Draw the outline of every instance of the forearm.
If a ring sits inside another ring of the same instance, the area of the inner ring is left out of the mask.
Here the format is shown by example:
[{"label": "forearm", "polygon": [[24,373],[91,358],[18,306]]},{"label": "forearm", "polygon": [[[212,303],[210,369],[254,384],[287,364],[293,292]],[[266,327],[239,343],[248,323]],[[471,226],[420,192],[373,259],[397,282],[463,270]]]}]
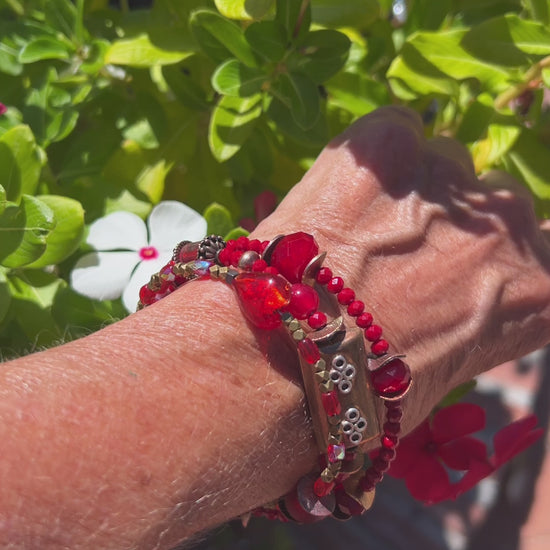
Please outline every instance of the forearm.
[{"label": "forearm", "polygon": [[269,334],[279,353],[266,356],[242,316],[231,290],[220,283],[193,283],[155,305],[84,339],[4,365],[0,377],[0,438],[2,442],[0,518],[0,544],[15,547],[130,548],[167,548],[185,536],[221,522],[288,491],[299,477],[314,467],[316,455],[300,388],[288,376],[294,365],[284,373],[279,366],[295,361],[291,352],[285,357],[279,335]]}]

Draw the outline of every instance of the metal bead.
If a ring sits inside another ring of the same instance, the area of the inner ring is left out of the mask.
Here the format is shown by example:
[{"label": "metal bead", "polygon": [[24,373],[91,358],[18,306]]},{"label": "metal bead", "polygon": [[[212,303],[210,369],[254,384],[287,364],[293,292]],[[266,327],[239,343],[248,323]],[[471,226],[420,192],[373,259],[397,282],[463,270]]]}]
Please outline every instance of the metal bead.
[{"label": "metal bead", "polygon": [[252,270],[252,267],[255,262],[260,259],[260,255],[256,252],[252,250],[249,250],[244,252],[239,260],[238,265],[241,269],[248,270],[248,271]]},{"label": "metal bead", "polygon": [[351,443],[356,445],[360,443],[362,441],[363,437],[362,433],[358,432],[359,431],[354,431],[350,436],[349,434],[349,439]]},{"label": "metal bead", "polygon": [[360,417],[355,424],[355,427],[356,431],[361,432],[365,431],[365,430],[367,427],[367,421],[365,418],[361,417]]},{"label": "metal bead", "polygon": [[217,258],[217,253],[224,248],[225,248],[226,244],[222,237],[215,235],[211,235],[200,241],[198,252],[198,259],[202,260],[206,260],[215,261]]},{"label": "metal bead", "polygon": [[349,364],[344,368],[343,373],[344,378],[350,379],[354,379],[356,375],[356,369],[354,365],[350,364]]},{"label": "metal bead", "polygon": [[343,433],[347,435],[348,435],[354,432],[355,430],[353,423],[350,422],[346,420],[341,421],[341,428]]},{"label": "metal bead", "polygon": [[360,417],[360,412],[357,408],[353,407],[352,407],[347,410],[345,414],[345,418],[349,421],[353,423],[356,423]]},{"label": "metal bead", "polygon": [[182,248],[187,244],[191,243],[192,242],[188,240],[184,240],[184,241],[179,242],[173,250],[172,260],[176,262],[179,258],[179,254]]},{"label": "metal bead", "polygon": [[340,371],[347,365],[347,361],[343,355],[336,355],[332,360],[332,366],[336,369]]},{"label": "metal bead", "polygon": [[349,394],[352,390],[353,386],[352,382],[348,379],[342,379],[338,385],[338,387],[339,391],[344,394]]},{"label": "metal bead", "polygon": [[342,380],[342,373],[336,370],[331,370],[329,375],[334,384],[339,384]]}]

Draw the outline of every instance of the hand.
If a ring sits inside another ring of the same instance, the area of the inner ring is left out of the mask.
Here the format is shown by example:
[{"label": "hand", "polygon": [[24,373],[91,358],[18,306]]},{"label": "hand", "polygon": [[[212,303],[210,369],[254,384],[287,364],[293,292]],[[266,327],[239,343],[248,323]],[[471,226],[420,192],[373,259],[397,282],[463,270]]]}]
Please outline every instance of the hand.
[{"label": "hand", "polygon": [[344,278],[384,330],[393,351],[406,354],[415,379],[415,392],[408,402],[406,425],[410,428],[419,423],[449,390],[503,361],[515,358],[547,343],[550,338],[550,250],[537,226],[529,194],[507,174],[491,174],[484,183],[477,180],[470,156],[464,147],[449,138],[424,139],[421,119],[413,112],[400,107],[381,108],[357,122],[327,146],[303,180],[293,188],[275,212],[258,226],[253,235],[264,238],[300,230],[313,234],[327,257],[325,264]]}]

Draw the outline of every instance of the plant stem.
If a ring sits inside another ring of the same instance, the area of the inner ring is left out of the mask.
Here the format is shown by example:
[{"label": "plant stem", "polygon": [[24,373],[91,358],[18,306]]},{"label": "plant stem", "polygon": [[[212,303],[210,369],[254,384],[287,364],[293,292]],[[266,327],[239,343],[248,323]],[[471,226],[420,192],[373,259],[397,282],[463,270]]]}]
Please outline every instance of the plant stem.
[{"label": "plant stem", "polygon": [[300,10],[292,36],[293,40],[297,37],[300,30],[302,23],[303,25],[303,20],[309,4],[311,0],[303,0],[301,5]]}]

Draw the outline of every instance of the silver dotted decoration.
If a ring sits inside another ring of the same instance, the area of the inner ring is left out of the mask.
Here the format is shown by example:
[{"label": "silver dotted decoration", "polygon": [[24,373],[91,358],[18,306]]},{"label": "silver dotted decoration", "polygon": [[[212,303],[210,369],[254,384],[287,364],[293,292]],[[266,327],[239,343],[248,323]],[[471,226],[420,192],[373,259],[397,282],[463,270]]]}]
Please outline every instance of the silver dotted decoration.
[{"label": "silver dotted decoration", "polygon": [[355,366],[349,363],[343,355],[335,355],[331,362],[331,368],[329,374],[330,379],[342,394],[348,394],[352,391],[353,385],[353,381],[356,375],[356,370]]},{"label": "silver dotted decoration", "polygon": [[344,418],[340,424],[342,432],[346,435],[351,444],[357,445],[363,440],[363,433],[367,427],[367,420],[361,415],[361,411],[356,407],[350,407],[345,411]]}]

